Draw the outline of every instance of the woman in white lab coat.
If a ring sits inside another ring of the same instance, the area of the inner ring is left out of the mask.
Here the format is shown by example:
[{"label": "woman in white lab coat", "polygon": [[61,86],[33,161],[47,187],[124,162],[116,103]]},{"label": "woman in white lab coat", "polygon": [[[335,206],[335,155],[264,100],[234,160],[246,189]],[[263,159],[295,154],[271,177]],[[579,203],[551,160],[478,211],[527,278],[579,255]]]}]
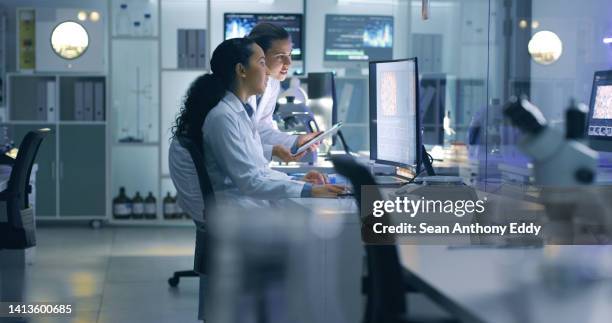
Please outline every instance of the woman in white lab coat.
[{"label": "woman in white lab coat", "polygon": [[273,156],[285,162],[300,160],[306,152],[295,157],[291,152],[318,134],[314,133],[302,135],[290,135],[277,129],[276,122],[272,119],[278,97],[281,91],[281,82],[286,79],[291,64],[292,40],[289,33],[282,27],[269,23],[259,23],[252,29],[248,37],[257,43],[264,50],[266,66],[270,75],[266,88],[263,94],[251,97],[249,101],[250,105],[256,108],[252,118],[260,135],[264,149],[264,154],[270,161]]},{"label": "woman in white lab coat", "polygon": [[284,173],[273,170],[269,167],[269,160],[265,157],[261,139],[255,124],[251,119],[254,110],[248,102],[249,97],[263,93],[265,89],[268,76],[263,50],[254,42],[247,38],[235,38],[223,42],[214,50],[211,61],[212,74],[202,75],[191,84],[173,130],[174,136],[187,136],[204,147],[206,167],[216,194],[222,200],[240,201],[242,206],[262,205],[262,201],[298,197],[319,197],[334,196],[344,190],[341,186],[314,183],[320,182],[321,174],[314,172],[309,173],[302,181],[293,179]]}]

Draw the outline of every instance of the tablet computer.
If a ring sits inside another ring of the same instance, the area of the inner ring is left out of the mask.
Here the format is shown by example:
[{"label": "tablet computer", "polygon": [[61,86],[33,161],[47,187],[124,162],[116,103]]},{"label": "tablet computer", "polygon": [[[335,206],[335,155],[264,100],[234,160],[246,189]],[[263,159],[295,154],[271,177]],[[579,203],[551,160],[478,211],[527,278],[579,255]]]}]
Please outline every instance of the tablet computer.
[{"label": "tablet computer", "polygon": [[338,123],[334,125],[334,126],[318,135],[299,147],[294,156],[299,154],[305,151],[311,146],[321,141],[326,138],[335,134],[342,126],[342,122],[338,122]]}]

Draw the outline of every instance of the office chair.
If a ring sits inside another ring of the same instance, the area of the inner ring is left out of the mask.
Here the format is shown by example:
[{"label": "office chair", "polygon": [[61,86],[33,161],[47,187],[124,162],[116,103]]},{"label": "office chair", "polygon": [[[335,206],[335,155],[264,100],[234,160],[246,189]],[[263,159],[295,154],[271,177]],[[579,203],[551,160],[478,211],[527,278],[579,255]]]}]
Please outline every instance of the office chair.
[{"label": "office chair", "polygon": [[39,148],[44,138],[51,130],[46,128],[28,132],[20,144],[16,160],[3,154],[0,157],[0,165],[8,165],[12,166],[9,180],[6,189],[0,193],[0,201],[6,202],[7,223],[0,223],[0,249],[25,249],[36,245],[35,224],[34,213],[29,203],[28,195],[33,190],[29,183],[31,171]]},{"label": "office chair", "polygon": [[[367,274],[362,279],[362,293],[366,295],[366,305],[363,323],[377,323],[381,322],[390,323],[443,322],[456,322],[456,320],[443,318],[439,319],[429,319],[417,320],[408,318],[407,308],[405,298],[406,293],[418,292],[409,282],[410,273],[402,268],[399,259],[397,248],[394,242],[393,236],[383,237],[385,243],[380,245],[364,244]],[[331,159],[335,169],[339,174],[349,179],[353,187],[356,200],[360,210],[363,199],[361,187],[365,185],[377,185],[368,168],[358,163],[349,155],[333,155]],[[376,189],[369,198],[382,200],[381,193]],[[381,217],[375,221],[383,221],[388,217]],[[364,221],[374,220],[374,217],[367,217]],[[365,234],[363,229],[361,235]]]},{"label": "office chair", "polygon": [[[189,138],[183,136],[177,138],[181,146],[189,152],[195,167],[198,178],[198,181],[204,202],[204,204],[209,210],[214,206],[216,201],[210,178],[205,168],[204,159],[204,154],[203,149]],[[194,270],[175,271],[172,277],[168,279],[169,285],[173,287],[178,286],[181,277],[199,277],[199,274],[205,274],[205,254],[206,238],[205,231],[203,227],[206,219],[206,211],[203,209],[203,215],[204,223],[195,222],[197,227],[196,234],[196,241],[194,265]]]}]

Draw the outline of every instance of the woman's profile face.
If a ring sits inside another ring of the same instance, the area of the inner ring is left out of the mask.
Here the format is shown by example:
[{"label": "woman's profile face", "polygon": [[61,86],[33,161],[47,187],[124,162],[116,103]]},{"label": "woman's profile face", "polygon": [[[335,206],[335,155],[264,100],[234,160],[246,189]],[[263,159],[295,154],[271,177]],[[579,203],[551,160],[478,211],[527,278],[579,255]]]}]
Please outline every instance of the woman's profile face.
[{"label": "woman's profile face", "polygon": [[249,64],[246,70],[246,84],[248,87],[251,94],[261,94],[265,91],[268,77],[269,73],[265,63],[265,56],[263,50],[256,44],[252,44],[252,53],[249,59]]}]

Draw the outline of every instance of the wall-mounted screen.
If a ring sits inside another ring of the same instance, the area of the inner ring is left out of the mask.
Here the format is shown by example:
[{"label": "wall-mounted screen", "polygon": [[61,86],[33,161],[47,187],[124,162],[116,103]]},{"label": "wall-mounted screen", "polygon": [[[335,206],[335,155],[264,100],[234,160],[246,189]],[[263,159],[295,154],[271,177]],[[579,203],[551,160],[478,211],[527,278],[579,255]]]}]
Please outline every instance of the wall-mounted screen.
[{"label": "wall-mounted screen", "polygon": [[243,13],[224,13],[224,39],[236,38],[243,37],[249,34],[256,24],[266,22],[275,24],[283,27],[291,36],[293,45],[292,56],[292,60],[302,60],[303,46],[303,35],[302,14],[265,14]]},{"label": "wall-mounted screen", "polygon": [[392,59],[393,51],[393,16],[348,15],[326,15],[325,24],[325,38],[324,61],[361,61],[388,60]]}]

